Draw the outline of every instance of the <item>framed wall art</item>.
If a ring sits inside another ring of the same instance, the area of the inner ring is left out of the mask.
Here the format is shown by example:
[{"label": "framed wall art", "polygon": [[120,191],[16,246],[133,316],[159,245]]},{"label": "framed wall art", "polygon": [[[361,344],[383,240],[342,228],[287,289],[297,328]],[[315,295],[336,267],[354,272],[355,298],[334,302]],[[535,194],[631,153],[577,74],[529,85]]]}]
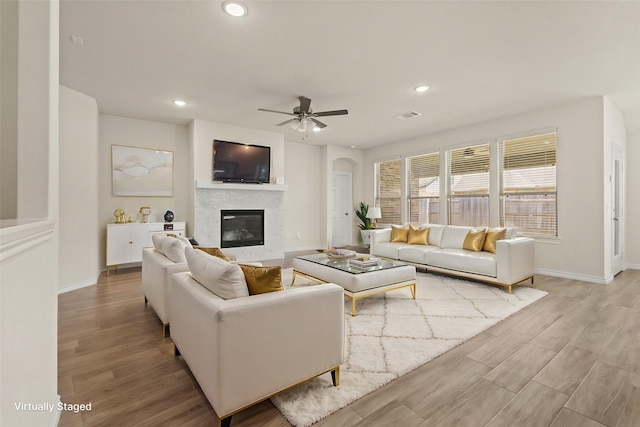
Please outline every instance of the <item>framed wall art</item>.
[{"label": "framed wall art", "polygon": [[173,179],[174,153],[171,151],[112,145],[112,196],[142,196],[173,197]]}]

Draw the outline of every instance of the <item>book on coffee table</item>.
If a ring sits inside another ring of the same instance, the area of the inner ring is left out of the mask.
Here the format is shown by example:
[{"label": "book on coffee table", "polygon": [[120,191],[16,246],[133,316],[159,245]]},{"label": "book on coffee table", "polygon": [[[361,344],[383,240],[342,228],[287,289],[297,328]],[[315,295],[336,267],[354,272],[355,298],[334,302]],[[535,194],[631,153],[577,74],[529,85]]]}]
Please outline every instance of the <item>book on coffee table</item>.
[{"label": "book on coffee table", "polygon": [[361,268],[374,266],[379,265],[380,261],[380,258],[374,257],[369,257],[365,258],[354,258],[349,260],[349,264],[356,267],[360,267]]}]

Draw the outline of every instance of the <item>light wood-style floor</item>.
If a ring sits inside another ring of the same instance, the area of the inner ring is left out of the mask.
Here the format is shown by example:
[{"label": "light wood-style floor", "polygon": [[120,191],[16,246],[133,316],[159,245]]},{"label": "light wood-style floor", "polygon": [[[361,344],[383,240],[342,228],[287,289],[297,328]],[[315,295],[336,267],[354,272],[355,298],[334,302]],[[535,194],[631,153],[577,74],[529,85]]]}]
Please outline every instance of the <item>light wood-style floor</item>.
[{"label": "light wood-style floor", "polygon": [[[549,291],[548,296],[442,356],[357,401],[320,422],[315,426],[555,426],[640,426],[640,270],[627,270],[617,276],[610,285],[602,285],[536,275],[535,287]],[[66,403],[93,403],[91,412],[63,412],[60,426],[212,426],[214,412],[182,359],[173,358],[171,339],[161,337],[161,324],[151,308],[143,304],[140,268],[101,276],[97,285],[59,295],[59,392]],[[231,426],[290,426],[276,408],[267,400],[234,416]]]}]

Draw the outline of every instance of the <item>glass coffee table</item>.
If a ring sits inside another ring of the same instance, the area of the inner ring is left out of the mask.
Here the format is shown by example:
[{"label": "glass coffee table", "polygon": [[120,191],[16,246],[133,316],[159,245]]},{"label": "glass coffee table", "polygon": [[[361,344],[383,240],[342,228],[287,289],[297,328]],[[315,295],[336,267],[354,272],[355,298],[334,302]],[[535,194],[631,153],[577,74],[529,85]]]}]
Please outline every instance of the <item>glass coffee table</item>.
[{"label": "glass coffee table", "polygon": [[298,275],[320,283],[335,283],[342,287],[346,296],[351,298],[352,308],[351,316],[356,316],[356,301],[362,298],[406,287],[410,287],[414,300],[416,296],[416,268],[400,261],[381,259],[376,265],[364,267],[357,267],[351,264],[349,259],[333,259],[322,253],[300,256],[293,258],[293,277],[291,286],[293,286]]}]

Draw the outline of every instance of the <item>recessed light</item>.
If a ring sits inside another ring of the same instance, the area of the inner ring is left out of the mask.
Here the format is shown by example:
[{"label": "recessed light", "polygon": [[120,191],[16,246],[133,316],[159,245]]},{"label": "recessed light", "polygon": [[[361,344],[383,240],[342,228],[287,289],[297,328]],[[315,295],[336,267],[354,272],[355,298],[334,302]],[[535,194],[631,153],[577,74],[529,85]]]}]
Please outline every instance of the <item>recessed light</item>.
[{"label": "recessed light", "polygon": [[355,149],[357,147],[354,145],[350,145],[351,150],[352,149]]},{"label": "recessed light", "polygon": [[423,93],[427,91],[430,87],[425,85],[422,85],[415,87],[415,91],[419,93]]},{"label": "recessed light", "polygon": [[222,5],[223,10],[229,15],[235,17],[241,17],[245,16],[248,12],[247,7],[243,3],[236,1],[225,1]]},{"label": "recessed light", "polygon": [[176,106],[183,107],[187,105],[187,102],[186,102],[182,100],[174,100],[173,102]]}]

